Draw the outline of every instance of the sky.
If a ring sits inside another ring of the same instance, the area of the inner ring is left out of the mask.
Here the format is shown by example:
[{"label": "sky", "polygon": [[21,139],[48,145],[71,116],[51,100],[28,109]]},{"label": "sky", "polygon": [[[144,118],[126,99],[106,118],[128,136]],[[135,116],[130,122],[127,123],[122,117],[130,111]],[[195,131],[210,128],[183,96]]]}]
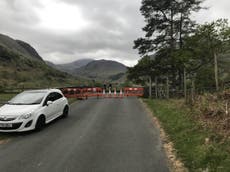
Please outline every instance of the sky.
[{"label": "sky", "polygon": [[[140,58],[138,54],[137,50],[133,50],[133,41],[143,35],[141,28],[145,26],[144,19],[140,13],[139,9],[141,4],[141,0],[0,0],[0,33],[5,34],[15,39],[19,39],[27,42],[35,48],[44,60],[50,61],[56,64],[68,63],[80,59],[86,58],[101,59],[116,60],[128,66],[134,66]],[[209,22],[221,18],[226,18],[230,20],[230,11],[229,13],[230,4],[230,0],[206,0],[203,6],[208,7],[207,11],[202,9],[199,13],[193,14],[193,18],[199,23]]]}]

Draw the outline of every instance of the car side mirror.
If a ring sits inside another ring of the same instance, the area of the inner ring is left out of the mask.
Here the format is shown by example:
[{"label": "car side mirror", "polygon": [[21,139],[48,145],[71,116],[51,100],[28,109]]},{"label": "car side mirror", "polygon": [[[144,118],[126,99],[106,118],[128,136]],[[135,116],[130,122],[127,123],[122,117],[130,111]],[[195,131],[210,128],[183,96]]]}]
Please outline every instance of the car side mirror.
[{"label": "car side mirror", "polygon": [[47,107],[48,106],[52,104],[54,102],[50,101],[47,101],[46,105],[47,103]]}]

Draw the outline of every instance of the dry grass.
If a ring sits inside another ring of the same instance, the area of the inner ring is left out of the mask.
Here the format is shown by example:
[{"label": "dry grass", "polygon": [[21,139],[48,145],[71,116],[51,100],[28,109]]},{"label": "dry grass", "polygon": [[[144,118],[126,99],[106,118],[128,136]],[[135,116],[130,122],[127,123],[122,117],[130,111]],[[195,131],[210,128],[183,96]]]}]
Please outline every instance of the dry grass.
[{"label": "dry grass", "polygon": [[207,94],[200,96],[198,96],[194,105],[191,109],[197,114],[198,114],[196,117],[198,121],[200,121],[203,127],[211,129],[219,134],[224,135],[222,136],[229,137],[230,135],[230,90],[226,90],[226,91],[220,93],[212,94]]},{"label": "dry grass", "polygon": [[[189,171],[200,172],[207,171],[214,172],[218,171],[222,172],[226,172],[230,171],[230,137],[224,137],[207,125],[200,125],[204,123],[201,119],[206,115],[201,114],[201,109],[195,109],[195,106],[191,108],[185,105],[183,100],[144,100],[152,110],[154,114],[159,120],[166,133],[169,137],[169,140],[171,140],[175,148],[177,156],[179,157],[188,169]],[[202,102],[198,103],[201,106]],[[218,125],[218,122],[215,123]]]}]

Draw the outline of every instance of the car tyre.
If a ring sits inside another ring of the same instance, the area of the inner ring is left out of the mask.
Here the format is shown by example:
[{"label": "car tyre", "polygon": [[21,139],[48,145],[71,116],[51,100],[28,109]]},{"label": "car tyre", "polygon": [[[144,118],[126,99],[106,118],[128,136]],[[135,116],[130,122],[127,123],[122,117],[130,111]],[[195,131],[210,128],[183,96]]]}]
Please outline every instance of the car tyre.
[{"label": "car tyre", "polygon": [[37,120],[35,128],[36,131],[40,131],[44,128],[45,124],[45,117],[43,116],[39,116],[39,118]]},{"label": "car tyre", "polygon": [[68,117],[69,111],[69,107],[67,106],[66,105],[63,111],[62,117],[64,118]]}]

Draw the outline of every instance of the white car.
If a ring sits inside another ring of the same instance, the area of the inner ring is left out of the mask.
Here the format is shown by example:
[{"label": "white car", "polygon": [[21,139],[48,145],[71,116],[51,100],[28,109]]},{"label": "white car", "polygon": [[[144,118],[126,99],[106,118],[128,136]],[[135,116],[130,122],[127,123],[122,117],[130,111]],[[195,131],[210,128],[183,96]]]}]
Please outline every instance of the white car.
[{"label": "white car", "polygon": [[0,132],[18,132],[32,130],[41,130],[44,126],[46,124],[61,116],[67,117],[69,109],[68,101],[63,95],[61,91],[57,89],[48,89],[44,90],[35,90],[25,91],[17,95],[0,108]]}]

